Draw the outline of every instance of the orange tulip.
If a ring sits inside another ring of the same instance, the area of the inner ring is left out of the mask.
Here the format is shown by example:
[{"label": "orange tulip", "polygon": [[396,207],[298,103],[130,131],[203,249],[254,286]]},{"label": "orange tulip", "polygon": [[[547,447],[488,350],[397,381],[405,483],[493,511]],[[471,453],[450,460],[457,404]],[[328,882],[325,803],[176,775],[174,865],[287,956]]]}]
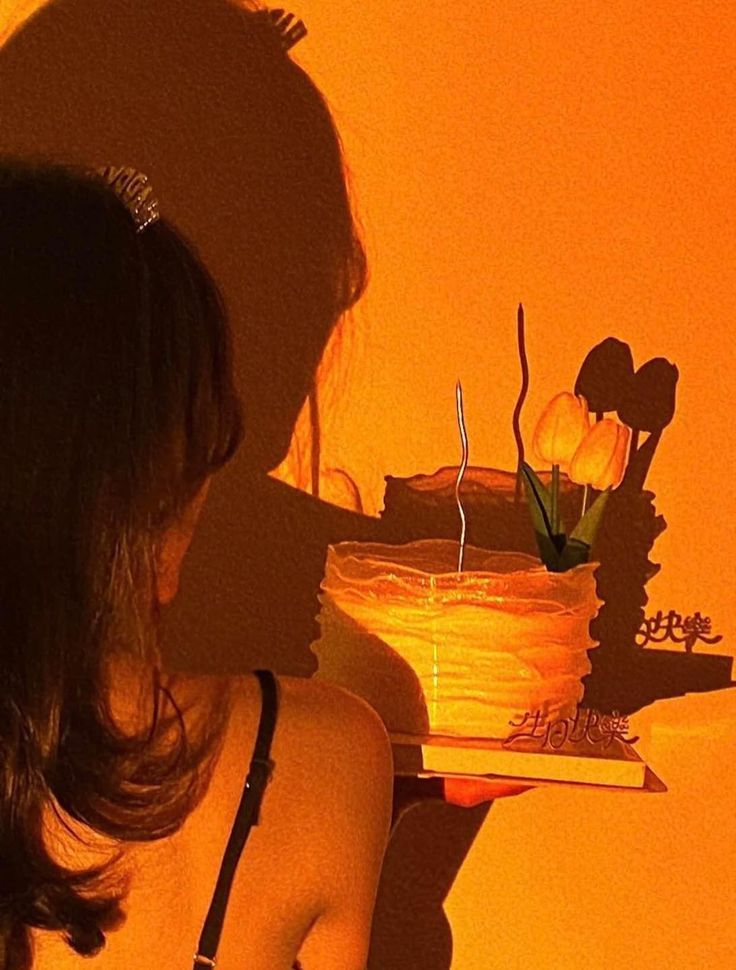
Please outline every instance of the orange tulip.
[{"label": "orange tulip", "polygon": [[588,485],[597,490],[603,490],[609,487],[616,487],[622,480],[626,464],[630,434],[630,428],[612,419],[604,418],[592,426],[574,454],[569,469],[569,478],[577,484]]},{"label": "orange tulip", "polygon": [[535,429],[532,442],[532,448],[537,458],[546,464],[567,467],[578,447],[590,429],[587,402],[584,398],[565,391],[553,397],[544,410]]}]

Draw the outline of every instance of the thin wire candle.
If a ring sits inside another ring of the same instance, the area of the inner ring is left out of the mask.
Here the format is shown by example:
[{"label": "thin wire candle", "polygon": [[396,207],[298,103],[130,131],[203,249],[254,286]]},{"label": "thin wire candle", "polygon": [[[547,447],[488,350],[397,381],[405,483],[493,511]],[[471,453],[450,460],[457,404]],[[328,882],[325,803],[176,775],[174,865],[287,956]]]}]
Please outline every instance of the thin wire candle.
[{"label": "thin wire candle", "polygon": [[466,537],[466,519],[464,509],[460,498],[459,489],[468,464],[468,441],[464,418],[462,390],[461,383],[458,379],[456,386],[456,401],[457,417],[462,447],[462,459],[455,485],[455,498],[458,508],[461,521],[461,531],[458,564],[457,572],[462,572]]},{"label": "thin wire candle", "polygon": [[525,456],[523,440],[520,428],[520,416],[529,386],[529,367],[526,353],[525,336],[524,306],[520,303],[517,312],[517,342],[522,378],[519,395],[515,407],[512,420],[513,430],[517,446],[518,457],[516,482],[514,498],[514,505],[517,506],[521,498],[522,484],[522,466]]}]

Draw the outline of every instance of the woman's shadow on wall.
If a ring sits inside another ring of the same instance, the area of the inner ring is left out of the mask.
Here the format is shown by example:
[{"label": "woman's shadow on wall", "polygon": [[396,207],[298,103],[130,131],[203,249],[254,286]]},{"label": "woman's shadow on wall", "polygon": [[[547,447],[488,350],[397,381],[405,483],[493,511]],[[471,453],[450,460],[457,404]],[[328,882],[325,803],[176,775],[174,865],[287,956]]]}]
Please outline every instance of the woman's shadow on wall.
[{"label": "woman's shadow on wall", "polygon": [[[233,328],[236,375],[244,403],[246,442],[231,464],[215,479],[183,570],[179,595],[164,617],[164,651],[171,668],[200,672],[244,672],[268,666],[283,674],[311,676],[318,666],[309,645],[318,638],[318,598],[328,544],[349,540],[399,543],[443,534],[437,507],[428,511],[410,503],[400,514],[374,519],[332,506],[267,476],[285,455],[296,422],[336,319],[360,293],[361,257],[355,246],[339,147],[326,107],[306,74],[281,51],[266,21],[221,0],[130,0],[123,15],[107,0],[58,0],[31,20],[0,53],[0,151],[50,155],[86,164],[125,163],[146,171],[159,196],[162,210],[195,242],[223,291]],[[491,806],[466,809],[423,798],[400,818],[388,849],[376,908],[370,963],[372,970],[448,970],[453,941],[442,904]],[[630,650],[631,628],[640,617],[647,553],[662,525],[649,501],[628,498],[641,513],[644,530],[625,637],[612,609],[600,632],[610,642],[594,674],[598,686],[611,686],[620,652]],[[610,516],[608,538],[611,584],[633,576]],[[504,547],[526,549],[533,537],[522,519]],[[482,518],[469,516],[470,528],[482,528]],[[630,486],[641,497],[643,480]],[[656,697],[667,688],[652,684]]]},{"label": "woman's shadow on wall", "polygon": [[[306,74],[284,53],[265,18],[221,0],[131,0],[123,10],[105,0],[56,0],[39,11],[0,51],[0,152],[49,156],[86,165],[123,164],[145,171],[156,191],[163,212],[195,243],[223,292],[232,324],[236,378],[244,406],[246,438],[236,458],[215,480],[182,572],[179,595],[164,617],[164,655],[174,670],[242,672],[265,666],[285,674],[311,676],[317,665],[309,646],[317,637],[318,596],[328,545],[342,540],[407,541],[412,532],[331,506],[267,476],[283,458],[335,320],[357,299],[365,282],[361,248],[355,242],[339,144],[326,105]],[[451,934],[441,903],[489,808],[463,809],[432,801],[410,809],[399,822],[389,848],[376,911],[371,967],[444,970],[451,965]]]}]

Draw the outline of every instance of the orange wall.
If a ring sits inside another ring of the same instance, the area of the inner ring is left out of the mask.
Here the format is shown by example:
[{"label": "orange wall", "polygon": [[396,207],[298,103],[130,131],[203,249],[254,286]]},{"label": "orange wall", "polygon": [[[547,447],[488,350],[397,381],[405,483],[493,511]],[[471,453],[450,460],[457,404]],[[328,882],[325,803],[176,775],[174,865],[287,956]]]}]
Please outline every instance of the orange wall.
[{"label": "orange wall", "polygon": [[[372,265],[372,282],[326,385],[324,465],[348,468],[359,482],[368,511],[380,509],[383,474],[408,475],[458,461],[453,384],[462,378],[472,463],[509,468],[516,462],[510,419],[518,387],[514,331],[516,303],[525,302],[532,381],[522,424],[528,441],[536,412],[553,393],[571,386],[585,352],[606,335],[629,341],[637,362],[663,355],[680,367],[677,415],[664,434],[649,479],[669,528],[653,549],[663,571],[649,584],[650,608],[708,614],[724,639],[717,649],[732,654],[736,631],[729,550],[736,547],[731,461],[736,361],[729,334],[736,316],[734,281],[734,50],[736,31],[729,3],[469,0],[461,4],[301,0],[297,12],[311,31],[293,53],[326,92],[343,136]],[[523,965],[555,970],[576,966],[687,969],[736,965],[732,900],[736,897],[736,783],[731,769],[736,740],[736,690],[661,702],[633,719],[640,750],[671,789],[663,796],[542,789],[495,805],[446,902],[455,940],[454,970],[510,970]],[[0,0],[0,25],[35,4]]]},{"label": "orange wall", "polygon": [[[460,458],[454,411],[454,383],[462,378],[472,463],[512,468],[516,460],[510,422],[519,382],[515,353],[515,308],[524,301],[532,381],[522,423],[528,441],[540,406],[557,390],[571,389],[581,360],[592,345],[610,334],[631,343],[637,366],[652,356],[665,356],[680,367],[676,420],[664,432],[648,481],[669,526],[652,551],[663,570],[649,585],[649,610],[707,613],[724,639],[715,650],[734,654],[736,624],[730,551],[736,547],[732,406],[736,405],[736,356],[729,335],[736,319],[734,203],[735,179],[736,30],[730,5],[689,1],[636,3],[482,0],[456,5],[302,1],[298,11],[311,32],[294,53],[326,92],[340,124],[369,248],[372,279],[341,361],[327,381],[333,406],[326,421],[324,460],[352,470],[372,511],[381,507],[382,475],[428,472]],[[736,965],[736,783],[731,767],[736,744],[736,690],[659,702],[631,720],[643,754],[670,787],[664,796],[541,789],[495,805],[450,894],[446,908],[454,930],[456,970],[509,970],[516,967],[699,968]]]}]

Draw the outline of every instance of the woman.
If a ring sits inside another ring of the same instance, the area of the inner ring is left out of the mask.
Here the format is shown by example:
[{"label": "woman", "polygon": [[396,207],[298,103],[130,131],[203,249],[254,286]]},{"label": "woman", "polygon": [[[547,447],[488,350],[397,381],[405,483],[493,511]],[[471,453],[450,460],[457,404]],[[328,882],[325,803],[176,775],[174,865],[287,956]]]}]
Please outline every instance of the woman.
[{"label": "woman", "polygon": [[[339,137],[324,97],[290,51],[284,51],[278,31],[252,0],[132,0],[123,8],[104,0],[38,0],[39,10],[0,48],[0,147],[23,153],[43,152],[85,163],[119,161],[146,170],[160,195],[163,211],[193,239],[225,296],[232,324],[237,385],[247,419],[243,444],[213,486],[181,573],[180,594],[162,609],[163,653],[167,669],[242,674],[260,666],[305,677],[315,672],[316,660],[308,645],[318,636],[316,617],[327,546],[342,540],[406,541],[412,532],[390,533],[381,520],[346,512],[269,476],[286,455],[296,419],[315,380],[316,369],[337,322],[357,301],[367,284],[366,260],[352,215]],[[437,939],[437,924],[450,941],[440,890],[423,895],[434,903],[420,920],[405,874],[415,872],[415,828],[423,836],[425,812],[414,826],[405,823],[392,843],[394,875],[381,886],[386,911],[407,910],[402,945],[409,925],[420,957],[420,941]],[[394,816],[430,796],[468,806],[506,792],[457,782],[396,780]],[[487,806],[468,814],[459,809],[443,825],[444,841],[432,853],[449,856],[445,869],[454,876],[485,815]],[[373,938],[379,967],[394,964],[392,930],[379,924]],[[257,719],[261,696],[254,689],[252,718]],[[351,25],[335,24],[336,36]]]},{"label": "woman", "polygon": [[[267,677],[165,677],[161,670],[159,610],[176,595],[179,571],[213,475],[233,457],[243,434],[231,366],[230,335],[216,287],[195,252],[164,216],[149,208],[148,224],[106,175],[6,158],[0,163],[0,441],[4,471],[0,481],[0,679],[0,774],[0,941],[7,970],[90,967],[189,967],[200,939],[199,965],[212,966],[214,932],[200,936],[233,822],[255,822],[230,891],[217,896],[228,907],[216,955],[222,967],[288,968],[298,953],[305,969],[364,967],[377,883],[389,827],[392,774],[390,747],[381,721],[365,703],[336,687],[280,676],[272,698]],[[257,791],[272,773],[260,807],[238,811],[243,785],[265,711],[277,716],[272,741],[250,765],[249,786]]]}]

